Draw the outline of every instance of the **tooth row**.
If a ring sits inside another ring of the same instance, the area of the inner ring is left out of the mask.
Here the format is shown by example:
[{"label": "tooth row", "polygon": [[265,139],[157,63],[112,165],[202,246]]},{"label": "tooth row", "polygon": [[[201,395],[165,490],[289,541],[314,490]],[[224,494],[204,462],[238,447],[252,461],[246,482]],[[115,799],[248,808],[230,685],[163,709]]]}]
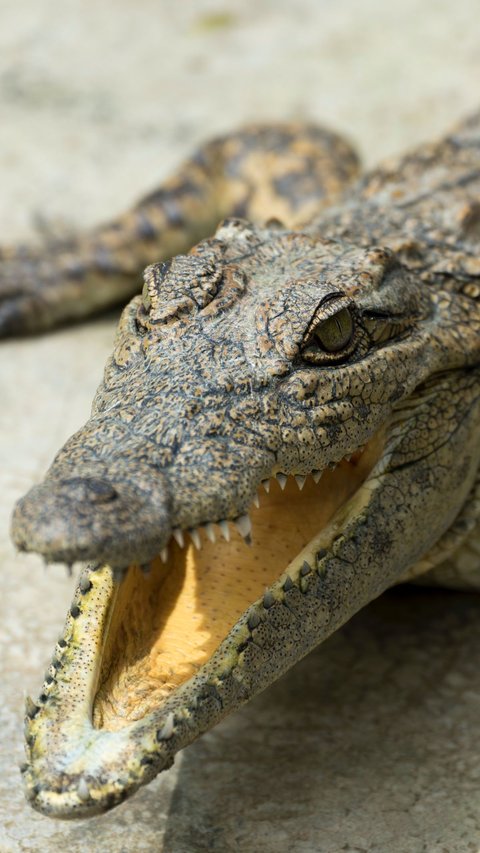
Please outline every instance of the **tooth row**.
[{"label": "tooth row", "polygon": [[[288,481],[288,476],[283,473],[276,473],[275,478],[283,491]],[[308,475],[295,475],[295,480],[299,489],[302,490],[305,484]],[[321,470],[313,470],[311,474],[315,483],[318,484],[323,473]],[[267,495],[270,491],[270,479],[265,479],[261,483]],[[260,502],[257,494],[253,499],[254,504],[258,507]]]},{"label": "tooth row", "polygon": [[[250,518],[247,513],[232,520],[235,526],[247,544],[251,544],[251,535],[252,527]],[[200,532],[200,528],[189,528],[187,532],[196,549],[200,550],[202,546]],[[230,532],[228,520],[222,520],[217,522],[221,534],[226,541],[230,542]],[[215,543],[217,538],[215,528],[213,523],[207,523],[202,526],[210,542]],[[172,530],[172,535],[181,549],[185,546],[185,542],[184,531],[177,527]],[[162,562],[166,563],[168,560],[168,545],[161,550],[160,555]]]},{"label": "tooth row", "polygon": [[[248,514],[243,514],[232,521],[247,544],[251,544],[252,525]],[[189,528],[188,533],[196,549],[201,550],[201,540],[199,528]],[[181,549],[185,546],[184,532],[181,528],[177,527],[172,530],[172,535]],[[225,541],[230,542],[230,532],[227,520],[220,520],[217,524]],[[215,543],[216,539],[214,524],[210,522],[202,525],[210,542]],[[280,472],[274,476],[283,491],[288,481],[288,476]],[[308,475],[293,475],[299,490],[303,489]],[[311,474],[315,483],[318,484],[323,474],[322,470],[313,470]],[[160,553],[161,560],[166,563],[168,559],[168,547],[164,547]],[[261,482],[267,495],[270,490],[270,479],[266,479]],[[257,493],[253,498],[254,505],[258,508],[261,504]],[[328,467],[333,469],[338,466],[332,462]]]}]

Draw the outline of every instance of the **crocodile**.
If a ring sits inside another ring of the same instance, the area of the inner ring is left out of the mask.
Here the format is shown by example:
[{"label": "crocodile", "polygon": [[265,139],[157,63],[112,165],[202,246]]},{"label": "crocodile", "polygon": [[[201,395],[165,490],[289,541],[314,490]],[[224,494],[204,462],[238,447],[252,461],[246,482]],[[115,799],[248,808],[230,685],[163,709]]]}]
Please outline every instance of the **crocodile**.
[{"label": "crocodile", "polygon": [[164,186],[114,223],[54,247],[3,251],[4,305],[0,316],[5,334],[33,331],[82,316],[136,291],[139,268],[146,264],[143,289],[123,310],[114,346],[87,423],[63,446],[43,480],[16,504],[11,531],[17,548],[40,553],[47,561],[84,562],[62,636],[58,641],[38,700],[26,703],[26,761],[22,768],[27,798],[38,811],[59,818],[90,816],[112,808],[171,765],[177,752],[272,682],[384,590],[406,579],[478,590],[480,578],[480,112],[441,138],[362,175],[353,149],[337,135],[309,126],[254,126],[207,144]]}]

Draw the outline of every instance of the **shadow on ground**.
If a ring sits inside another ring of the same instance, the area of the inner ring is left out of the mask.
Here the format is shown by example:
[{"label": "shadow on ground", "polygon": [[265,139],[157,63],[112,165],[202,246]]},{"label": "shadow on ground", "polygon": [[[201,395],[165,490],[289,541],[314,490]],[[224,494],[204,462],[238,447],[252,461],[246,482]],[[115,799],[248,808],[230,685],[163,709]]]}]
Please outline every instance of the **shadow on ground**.
[{"label": "shadow on ground", "polygon": [[480,834],[471,805],[478,796],[478,713],[480,709],[480,672],[477,664],[480,645],[480,597],[406,587],[389,593],[358,615],[354,620],[261,696],[185,752],[170,805],[163,850],[170,851],[296,851],[388,851],[392,853],[479,850]]}]

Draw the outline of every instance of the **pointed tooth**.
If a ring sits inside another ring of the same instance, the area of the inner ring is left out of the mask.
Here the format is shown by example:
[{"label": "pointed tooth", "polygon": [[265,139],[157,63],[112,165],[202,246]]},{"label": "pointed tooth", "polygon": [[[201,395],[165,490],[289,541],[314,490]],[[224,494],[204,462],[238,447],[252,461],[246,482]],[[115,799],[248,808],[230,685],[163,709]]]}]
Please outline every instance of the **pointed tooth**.
[{"label": "pointed tooth", "polygon": [[257,493],[256,492],[253,498],[253,502],[255,506],[255,507],[259,508],[260,506],[260,501]]},{"label": "pointed tooth", "polygon": [[90,799],[90,793],[87,781],[84,777],[80,777],[77,786],[77,793],[80,800],[84,802]]},{"label": "pointed tooth", "polygon": [[190,529],[189,530],[189,534],[196,549],[199,550],[201,549],[201,540],[199,532],[197,528],[192,528]]},{"label": "pointed tooth", "polygon": [[303,488],[306,480],[306,476],[302,475],[295,475],[295,479],[300,492]]},{"label": "pointed tooth", "polygon": [[286,475],[282,473],[276,473],[276,478],[282,490],[284,490],[288,479]]},{"label": "pointed tooth", "polygon": [[79,587],[82,594],[85,595],[92,587],[92,583],[89,578],[88,575],[82,575],[79,582]]},{"label": "pointed tooth", "polygon": [[247,622],[249,630],[251,631],[258,627],[261,621],[260,617],[256,611],[253,611],[248,618],[248,622]]},{"label": "pointed tooth", "polygon": [[315,483],[316,484],[318,484],[321,478],[323,472],[319,470],[316,470],[312,472],[312,476]]},{"label": "pointed tooth", "polygon": [[166,740],[171,738],[174,732],[174,715],[172,711],[168,715],[162,728],[157,731],[157,741]]},{"label": "pointed tooth", "polygon": [[173,536],[180,548],[184,548],[184,537],[183,532],[181,529],[177,527],[172,530],[172,534]]},{"label": "pointed tooth", "polygon": [[227,542],[231,541],[230,540],[230,533],[228,525],[228,523],[225,519],[221,521],[217,522],[220,528],[222,535]]},{"label": "pointed tooth", "polygon": [[303,577],[311,572],[311,568],[310,564],[306,561],[304,561],[300,570],[300,576],[302,576]]},{"label": "pointed tooth", "polygon": [[266,591],[263,597],[263,607],[266,609],[270,609],[275,603],[275,599],[271,590],[266,590]]},{"label": "pointed tooth", "polygon": [[25,712],[27,717],[31,720],[35,716],[39,709],[37,705],[33,701],[30,696],[27,695],[25,699]]},{"label": "pointed tooth", "polygon": [[251,531],[252,527],[250,518],[248,514],[243,515],[238,517],[234,520],[234,523],[241,536],[245,539],[251,538]]},{"label": "pointed tooth", "polygon": [[208,523],[203,527],[205,527],[205,531],[207,536],[210,541],[210,542],[215,543],[216,541],[215,529],[212,523]]},{"label": "pointed tooth", "polygon": [[168,548],[166,547],[162,549],[160,553],[160,557],[163,563],[166,563],[168,560]]},{"label": "pointed tooth", "polygon": [[268,479],[266,479],[262,481],[262,485],[266,493],[268,494],[270,490],[270,480]]},{"label": "pointed tooth", "polygon": [[115,583],[122,583],[127,573],[127,569],[123,567],[115,566],[111,566],[111,569]]}]

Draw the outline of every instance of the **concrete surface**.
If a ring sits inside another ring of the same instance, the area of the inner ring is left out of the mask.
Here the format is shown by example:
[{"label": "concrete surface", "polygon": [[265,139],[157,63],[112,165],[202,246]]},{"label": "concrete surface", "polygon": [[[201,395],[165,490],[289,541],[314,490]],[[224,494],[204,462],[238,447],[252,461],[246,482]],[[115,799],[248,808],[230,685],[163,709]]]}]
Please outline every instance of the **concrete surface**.
[{"label": "concrete surface", "polygon": [[[480,850],[480,671],[480,600],[474,596],[404,589],[378,600],[262,696],[183,753],[172,770],[113,813],[87,822],[57,823],[32,812],[23,802],[17,765],[20,760],[23,692],[37,693],[74,584],[54,567],[46,573],[37,557],[15,557],[7,536],[8,518],[14,500],[40,477],[60,444],[84,420],[111,344],[115,320],[110,317],[34,340],[10,342],[0,348],[1,693],[0,760],[0,850],[84,853],[264,851],[268,853],[465,853]],[[0,208],[2,241],[31,239],[40,223],[60,232],[109,217],[154,185],[199,139],[248,119],[291,116],[323,119],[356,140],[367,164],[435,134],[478,104],[480,21],[478,0],[404,0],[385,3],[380,0],[243,0],[239,2],[111,0],[93,4],[74,0],[0,0]]]}]

